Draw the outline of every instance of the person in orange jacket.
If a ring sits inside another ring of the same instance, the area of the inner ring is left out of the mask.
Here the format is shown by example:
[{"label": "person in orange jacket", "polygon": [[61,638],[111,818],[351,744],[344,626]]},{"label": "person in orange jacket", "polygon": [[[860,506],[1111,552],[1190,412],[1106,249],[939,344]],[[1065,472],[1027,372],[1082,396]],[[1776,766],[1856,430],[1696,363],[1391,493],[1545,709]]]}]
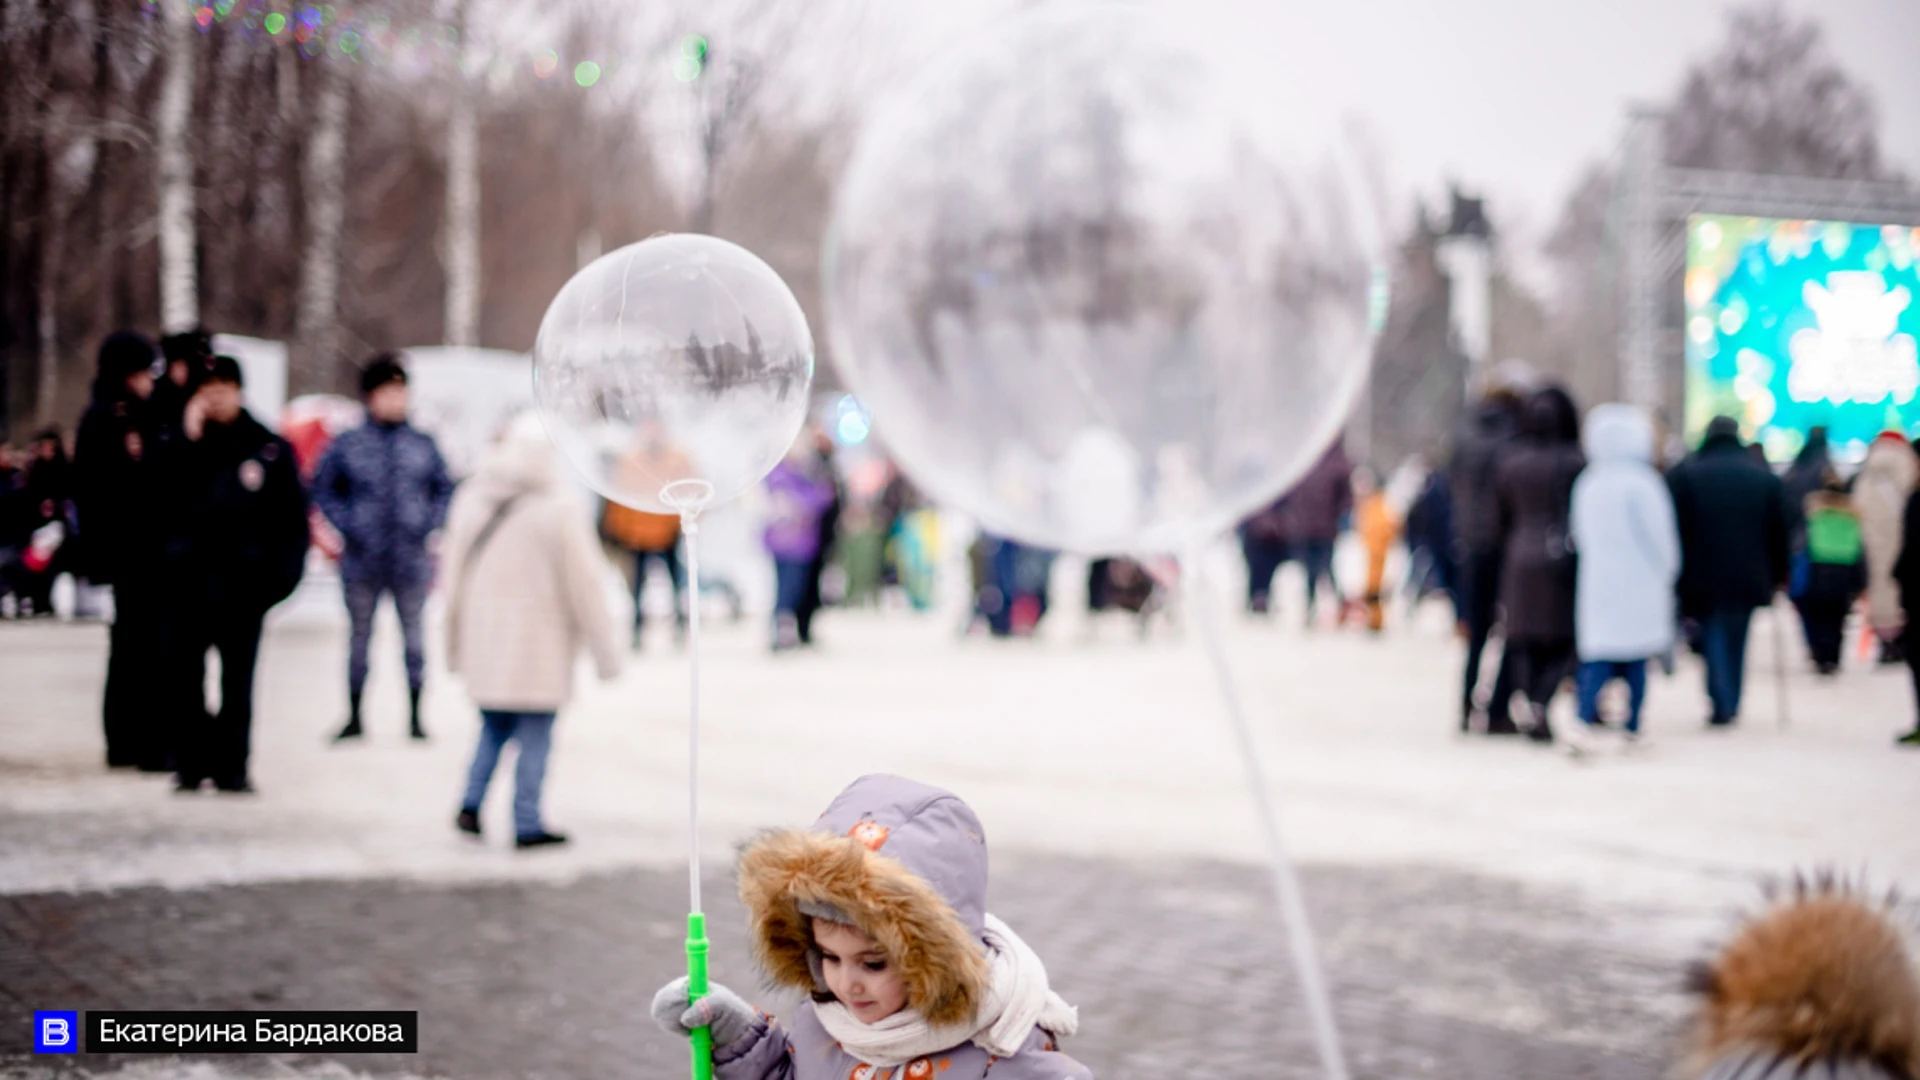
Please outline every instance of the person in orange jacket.
[{"label": "person in orange jacket", "polygon": [[1403,526],[1402,518],[1392,508],[1376,473],[1364,467],[1356,472],[1354,481],[1355,495],[1354,527],[1367,553],[1367,570],[1366,589],[1363,600],[1367,628],[1377,633],[1384,628],[1383,594],[1387,561],[1392,547],[1400,537]]},{"label": "person in orange jacket", "polygon": [[[641,649],[645,617],[644,593],[650,561],[658,560],[665,567],[673,590],[676,632],[684,634],[688,617],[685,575],[679,551],[681,520],[677,515],[659,514],[639,510],[608,500],[603,508],[601,535],[634,557],[632,649]],[[620,485],[629,490],[641,490],[691,476],[691,465],[683,452],[668,443],[658,429],[649,428],[641,444],[622,459],[618,465]]]}]

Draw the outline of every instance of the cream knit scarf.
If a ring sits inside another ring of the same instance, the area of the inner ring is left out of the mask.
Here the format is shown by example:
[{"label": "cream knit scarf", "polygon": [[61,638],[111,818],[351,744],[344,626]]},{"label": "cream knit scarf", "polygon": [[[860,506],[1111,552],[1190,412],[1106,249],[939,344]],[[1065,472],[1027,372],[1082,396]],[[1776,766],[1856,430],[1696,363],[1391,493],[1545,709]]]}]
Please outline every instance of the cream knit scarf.
[{"label": "cream knit scarf", "polygon": [[1077,1010],[1051,991],[1041,959],[1005,923],[987,913],[982,939],[988,950],[991,973],[987,994],[972,1023],[933,1028],[916,1009],[907,1008],[874,1024],[861,1023],[838,1001],[814,1004],[815,1013],[826,1030],[852,1057],[878,1067],[898,1066],[970,1042],[997,1057],[1012,1057],[1037,1026],[1056,1036],[1071,1036],[1077,1029]]}]

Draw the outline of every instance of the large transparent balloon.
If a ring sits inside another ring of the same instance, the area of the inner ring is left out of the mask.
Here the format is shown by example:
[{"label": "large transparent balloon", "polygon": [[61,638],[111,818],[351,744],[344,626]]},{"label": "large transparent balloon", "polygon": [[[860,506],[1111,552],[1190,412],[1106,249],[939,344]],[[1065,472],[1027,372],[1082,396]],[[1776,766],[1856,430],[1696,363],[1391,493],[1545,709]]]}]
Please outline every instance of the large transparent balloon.
[{"label": "large transparent balloon", "polygon": [[876,435],[934,497],[974,512],[988,529],[1047,547],[1090,552],[1168,550],[1254,510],[1303,473],[1339,429],[1367,373],[1371,316],[1384,298],[1373,213],[1335,139],[1286,127],[1287,111],[1311,112],[1312,102],[1262,99],[1223,74],[1217,44],[1152,10],[1115,4],[1039,11],[1015,19],[916,78],[863,132],[838,193],[825,259],[836,365],[873,414]]},{"label": "large transparent balloon", "polygon": [[804,421],[813,369],[813,345],[805,317],[785,283],[763,261],[739,246],[703,235],[662,235],[608,253],[579,271],[558,293],[542,321],[534,349],[534,390],[540,413],[559,450],[597,492],[618,503],[655,513],[674,513],[727,500],[759,482],[785,454]]}]

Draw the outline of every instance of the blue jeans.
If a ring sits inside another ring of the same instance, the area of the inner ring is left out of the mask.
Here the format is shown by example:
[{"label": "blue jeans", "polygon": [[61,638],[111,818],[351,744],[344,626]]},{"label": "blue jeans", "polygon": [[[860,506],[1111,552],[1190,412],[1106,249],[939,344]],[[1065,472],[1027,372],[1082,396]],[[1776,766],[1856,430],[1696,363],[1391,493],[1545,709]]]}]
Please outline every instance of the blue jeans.
[{"label": "blue jeans", "polygon": [[422,614],[429,589],[429,583],[397,584],[381,581],[343,581],[343,591],[350,618],[349,689],[356,695],[362,692],[368,675],[368,654],[378,603],[383,593],[391,594],[400,621],[404,642],[406,668],[409,688],[417,690],[423,686],[425,671],[425,652]]},{"label": "blue jeans", "polygon": [[1606,684],[1615,678],[1624,680],[1629,690],[1629,712],[1625,730],[1638,733],[1646,683],[1646,660],[1628,661],[1589,661],[1581,664],[1577,678],[1577,688],[1580,719],[1590,726],[1598,722],[1598,699]]},{"label": "blue jeans", "polygon": [[516,837],[528,837],[544,832],[540,812],[540,802],[555,717],[552,712],[519,712],[482,710],[483,724],[461,808],[478,811],[484,800],[488,785],[505,744],[511,739],[519,744],[515,773],[513,816]]},{"label": "blue jeans", "polygon": [[810,561],[781,559],[775,558],[775,614],[795,614],[804,595],[808,582]]},{"label": "blue jeans", "polygon": [[1702,652],[1706,667],[1706,681],[1714,720],[1728,723],[1738,715],[1742,696],[1747,636],[1753,608],[1740,607],[1711,610],[1699,620]]}]

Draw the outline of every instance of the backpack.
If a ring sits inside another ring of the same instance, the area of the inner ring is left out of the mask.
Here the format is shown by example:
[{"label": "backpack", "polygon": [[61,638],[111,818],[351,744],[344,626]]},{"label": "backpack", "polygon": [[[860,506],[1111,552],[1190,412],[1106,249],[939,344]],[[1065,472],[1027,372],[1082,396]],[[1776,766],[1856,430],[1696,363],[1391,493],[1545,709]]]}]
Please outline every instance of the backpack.
[{"label": "backpack", "polygon": [[1819,507],[1809,511],[1807,518],[1807,555],[1812,563],[1830,565],[1853,565],[1863,558],[1862,530],[1858,516],[1850,510],[1833,507]]}]

